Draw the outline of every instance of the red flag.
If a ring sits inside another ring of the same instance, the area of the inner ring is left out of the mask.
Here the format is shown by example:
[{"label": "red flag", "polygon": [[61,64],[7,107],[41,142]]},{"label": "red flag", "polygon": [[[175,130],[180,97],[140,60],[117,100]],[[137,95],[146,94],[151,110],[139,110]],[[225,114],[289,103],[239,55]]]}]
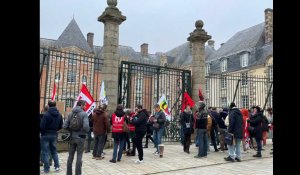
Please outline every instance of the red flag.
[{"label": "red flag", "polygon": [[91,114],[93,110],[96,106],[96,103],[95,103],[93,98],[89,92],[85,84],[82,84],[82,87],[78,97],[77,98],[75,103],[74,104],[73,109],[76,105],[78,100],[84,100],[86,101],[86,105],[85,112],[89,115]]},{"label": "red flag", "polygon": [[200,101],[204,101],[204,97],[202,93],[200,86],[199,88],[199,93],[198,94]]},{"label": "red flag", "polygon": [[52,93],[51,100],[54,101],[55,101],[56,91],[56,84],[54,82],[54,87]]},{"label": "red flag", "polygon": [[182,111],[181,109],[182,113],[188,104],[191,108],[194,107],[195,103],[194,102],[188,94],[189,93],[185,92],[184,95],[182,102]]}]

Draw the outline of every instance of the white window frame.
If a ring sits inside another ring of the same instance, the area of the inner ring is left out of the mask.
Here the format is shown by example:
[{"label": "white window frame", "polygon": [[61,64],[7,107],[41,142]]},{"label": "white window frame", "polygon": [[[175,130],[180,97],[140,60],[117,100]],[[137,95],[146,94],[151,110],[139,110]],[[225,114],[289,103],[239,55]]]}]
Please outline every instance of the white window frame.
[{"label": "white window frame", "polygon": [[227,97],[221,97],[220,102],[221,100],[221,107],[227,107]]},{"label": "white window frame", "polygon": [[221,77],[221,83],[220,81],[221,87],[221,89],[226,89],[227,87],[227,78],[224,76]]},{"label": "white window frame", "polygon": [[[82,75],[82,82],[83,84],[87,84],[87,76],[86,75]],[[85,77],[85,82],[84,80]]]},{"label": "white window frame", "polygon": [[247,95],[242,95],[241,98],[242,104],[242,108],[244,108],[248,109],[249,107],[249,96]]},{"label": "white window frame", "polygon": [[268,70],[269,72],[269,77],[270,81],[273,81],[273,66],[269,66]]},{"label": "white window frame", "polygon": [[240,61],[241,67],[247,67],[249,62],[249,53],[247,52],[243,54],[242,54],[240,58]]},{"label": "white window frame", "polygon": [[222,61],[221,59],[221,72],[226,72],[227,70],[227,59],[223,59]]},{"label": "white window frame", "polygon": [[61,76],[60,73],[56,73],[55,76],[55,82],[59,82],[61,80]]},{"label": "white window frame", "polygon": [[77,55],[73,54],[75,53],[70,53],[69,55],[68,64],[72,65],[76,65],[77,63]]},{"label": "white window frame", "polygon": [[248,73],[246,72],[242,73],[241,74],[241,85],[243,86],[247,86],[248,84]]},{"label": "white window frame", "polygon": [[73,71],[69,70],[67,73],[67,83],[76,83],[76,73]]},{"label": "white window frame", "polygon": [[209,75],[210,69],[210,64],[206,64],[205,74],[206,76]]}]

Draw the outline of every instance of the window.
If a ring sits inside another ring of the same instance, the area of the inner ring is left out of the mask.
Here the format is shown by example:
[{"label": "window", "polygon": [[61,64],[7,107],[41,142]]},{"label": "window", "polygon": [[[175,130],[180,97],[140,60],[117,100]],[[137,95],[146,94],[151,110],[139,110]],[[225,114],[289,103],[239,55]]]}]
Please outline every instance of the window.
[{"label": "window", "polygon": [[65,106],[67,107],[65,108],[70,107],[72,108],[74,104],[74,99],[70,98],[67,98],[66,101],[65,105],[66,104]]},{"label": "window", "polygon": [[205,75],[208,75],[210,71],[210,64],[206,64]]},{"label": "window", "polygon": [[241,65],[241,67],[245,67],[248,66],[249,54],[250,53],[243,53],[245,54],[241,55],[240,61]]},{"label": "window", "polygon": [[268,72],[269,70],[268,74],[269,72],[269,77],[270,81],[273,81],[273,66],[269,66],[269,68]]},{"label": "window", "polygon": [[227,71],[227,59],[223,59],[221,62],[221,72],[223,72]]},{"label": "window", "polygon": [[221,106],[222,108],[227,107],[227,97],[221,97]]},{"label": "window", "polygon": [[209,101],[209,99],[207,98],[205,99],[206,105],[206,106],[210,106]]},{"label": "window", "polygon": [[76,64],[77,60],[76,61],[77,58],[75,57],[77,56],[72,53],[70,53],[68,63],[71,64]]},{"label": "window", "polygon": [[226,88],[227,84],[227,80],[226,77],[221,77],[221,87],[222,89]]},{"label": "window", "polygon": [[88,76],[84,75],[82,77],[82,83],[85,84],[87,83],[87,77]]},{"label": "window", "polygon": [[59,82],[60,80],[60,73],[56,73],[55,76],[55,82]]},{"label": "window", "polygon": [[243,73],[241,74],[242,80],[241,79],[242,86],[247,86],[248,84],[248,74],[247,73]]},{"label": "window", "polygon": [[209,79],[206,79],[206,91],[208,94],[210,85],[209,83]]},{"label": "window", "polygon": [[84,57],[83,59],[83,63],[86,64],[88,63],[88,57]]},{"label": "window", "polygon": [[142,101],[142,93],[143,87],[142,89],[143,85],[143,79],[141,75],[139,74],[137,74],[137,78],[136,89],[136,104],[140,104],[144,103]]},{"label": "window", "polygon": [[243,95],[241,99],[242,99],[242,108],[249,108],[249,99],[247,95]]},{"label": "window", "polygon": [[75,83],[76,81],[76,75],[74,71],[70,71],[69,69],[67,76],[67,82],[70,83]]}]

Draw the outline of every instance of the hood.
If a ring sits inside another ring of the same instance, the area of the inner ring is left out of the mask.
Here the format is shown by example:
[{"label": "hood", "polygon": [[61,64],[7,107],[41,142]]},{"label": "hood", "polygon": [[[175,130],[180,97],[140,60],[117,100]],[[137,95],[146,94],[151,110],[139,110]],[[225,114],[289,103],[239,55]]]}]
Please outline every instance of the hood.
[{"label": "hood", "polygon": [[82,108],[79,106],[77,106],[71,110],[73,111],[71,112],[75,113],[84,112]]},{"label": "hood", "polygon": [[242,109],[241,112],[243,116],[249,116],[249,111],[246,109]]},{"label": "hood", "polygon": [[146,109],[142,109],[139,113],[143,113],[142,112],[148,117],[149,117],[149,115]]},{"label": "hood", "polygon": [[199,109],[204,109],[205,105],[205,103],[203,102],[199,102]]},{"label": "hood", "polygon": [[185,108],[184,112],[188,114],[192,114],[192,113],[191,109],[190,111],[187,111]]},{"label": "hood", "polygon": [[240,113],[240,110],[238,108],[234,107],[231,109],[230,108],[230,112],[235,113]]},{"label": "hood", "polygon": [[100,115],[105,112],[101,109],[95,109],[94,113],[95,111],[95,114]]},{"label": "hood", "polygon": [[121,117],[125,115],[125,112],[122,110],[118,110],[116,111],[115,112],[116,116]]},{"label": "hood", "polygon": [[56,107],[49,107],[48,111],[46,112],[49,112],[51,115],[52,116],[56,117],[59,116],[59,112]]}]

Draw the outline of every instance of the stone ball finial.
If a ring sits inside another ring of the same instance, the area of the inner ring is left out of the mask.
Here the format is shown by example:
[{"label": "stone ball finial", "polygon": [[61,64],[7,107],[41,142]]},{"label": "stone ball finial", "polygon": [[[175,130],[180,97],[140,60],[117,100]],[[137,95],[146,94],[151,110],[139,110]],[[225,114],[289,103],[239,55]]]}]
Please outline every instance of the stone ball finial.
[{"label": "stone ball finial", "polygon": [[202,28],[204,24],[202,20],[197,20],[195,23],[195,27],[198,28]]},{"label": "stone ball finial", "polygon": [[110,6],[115,6],[113,7],[117,6],[117,0],[107,0],[107,4]]}]

